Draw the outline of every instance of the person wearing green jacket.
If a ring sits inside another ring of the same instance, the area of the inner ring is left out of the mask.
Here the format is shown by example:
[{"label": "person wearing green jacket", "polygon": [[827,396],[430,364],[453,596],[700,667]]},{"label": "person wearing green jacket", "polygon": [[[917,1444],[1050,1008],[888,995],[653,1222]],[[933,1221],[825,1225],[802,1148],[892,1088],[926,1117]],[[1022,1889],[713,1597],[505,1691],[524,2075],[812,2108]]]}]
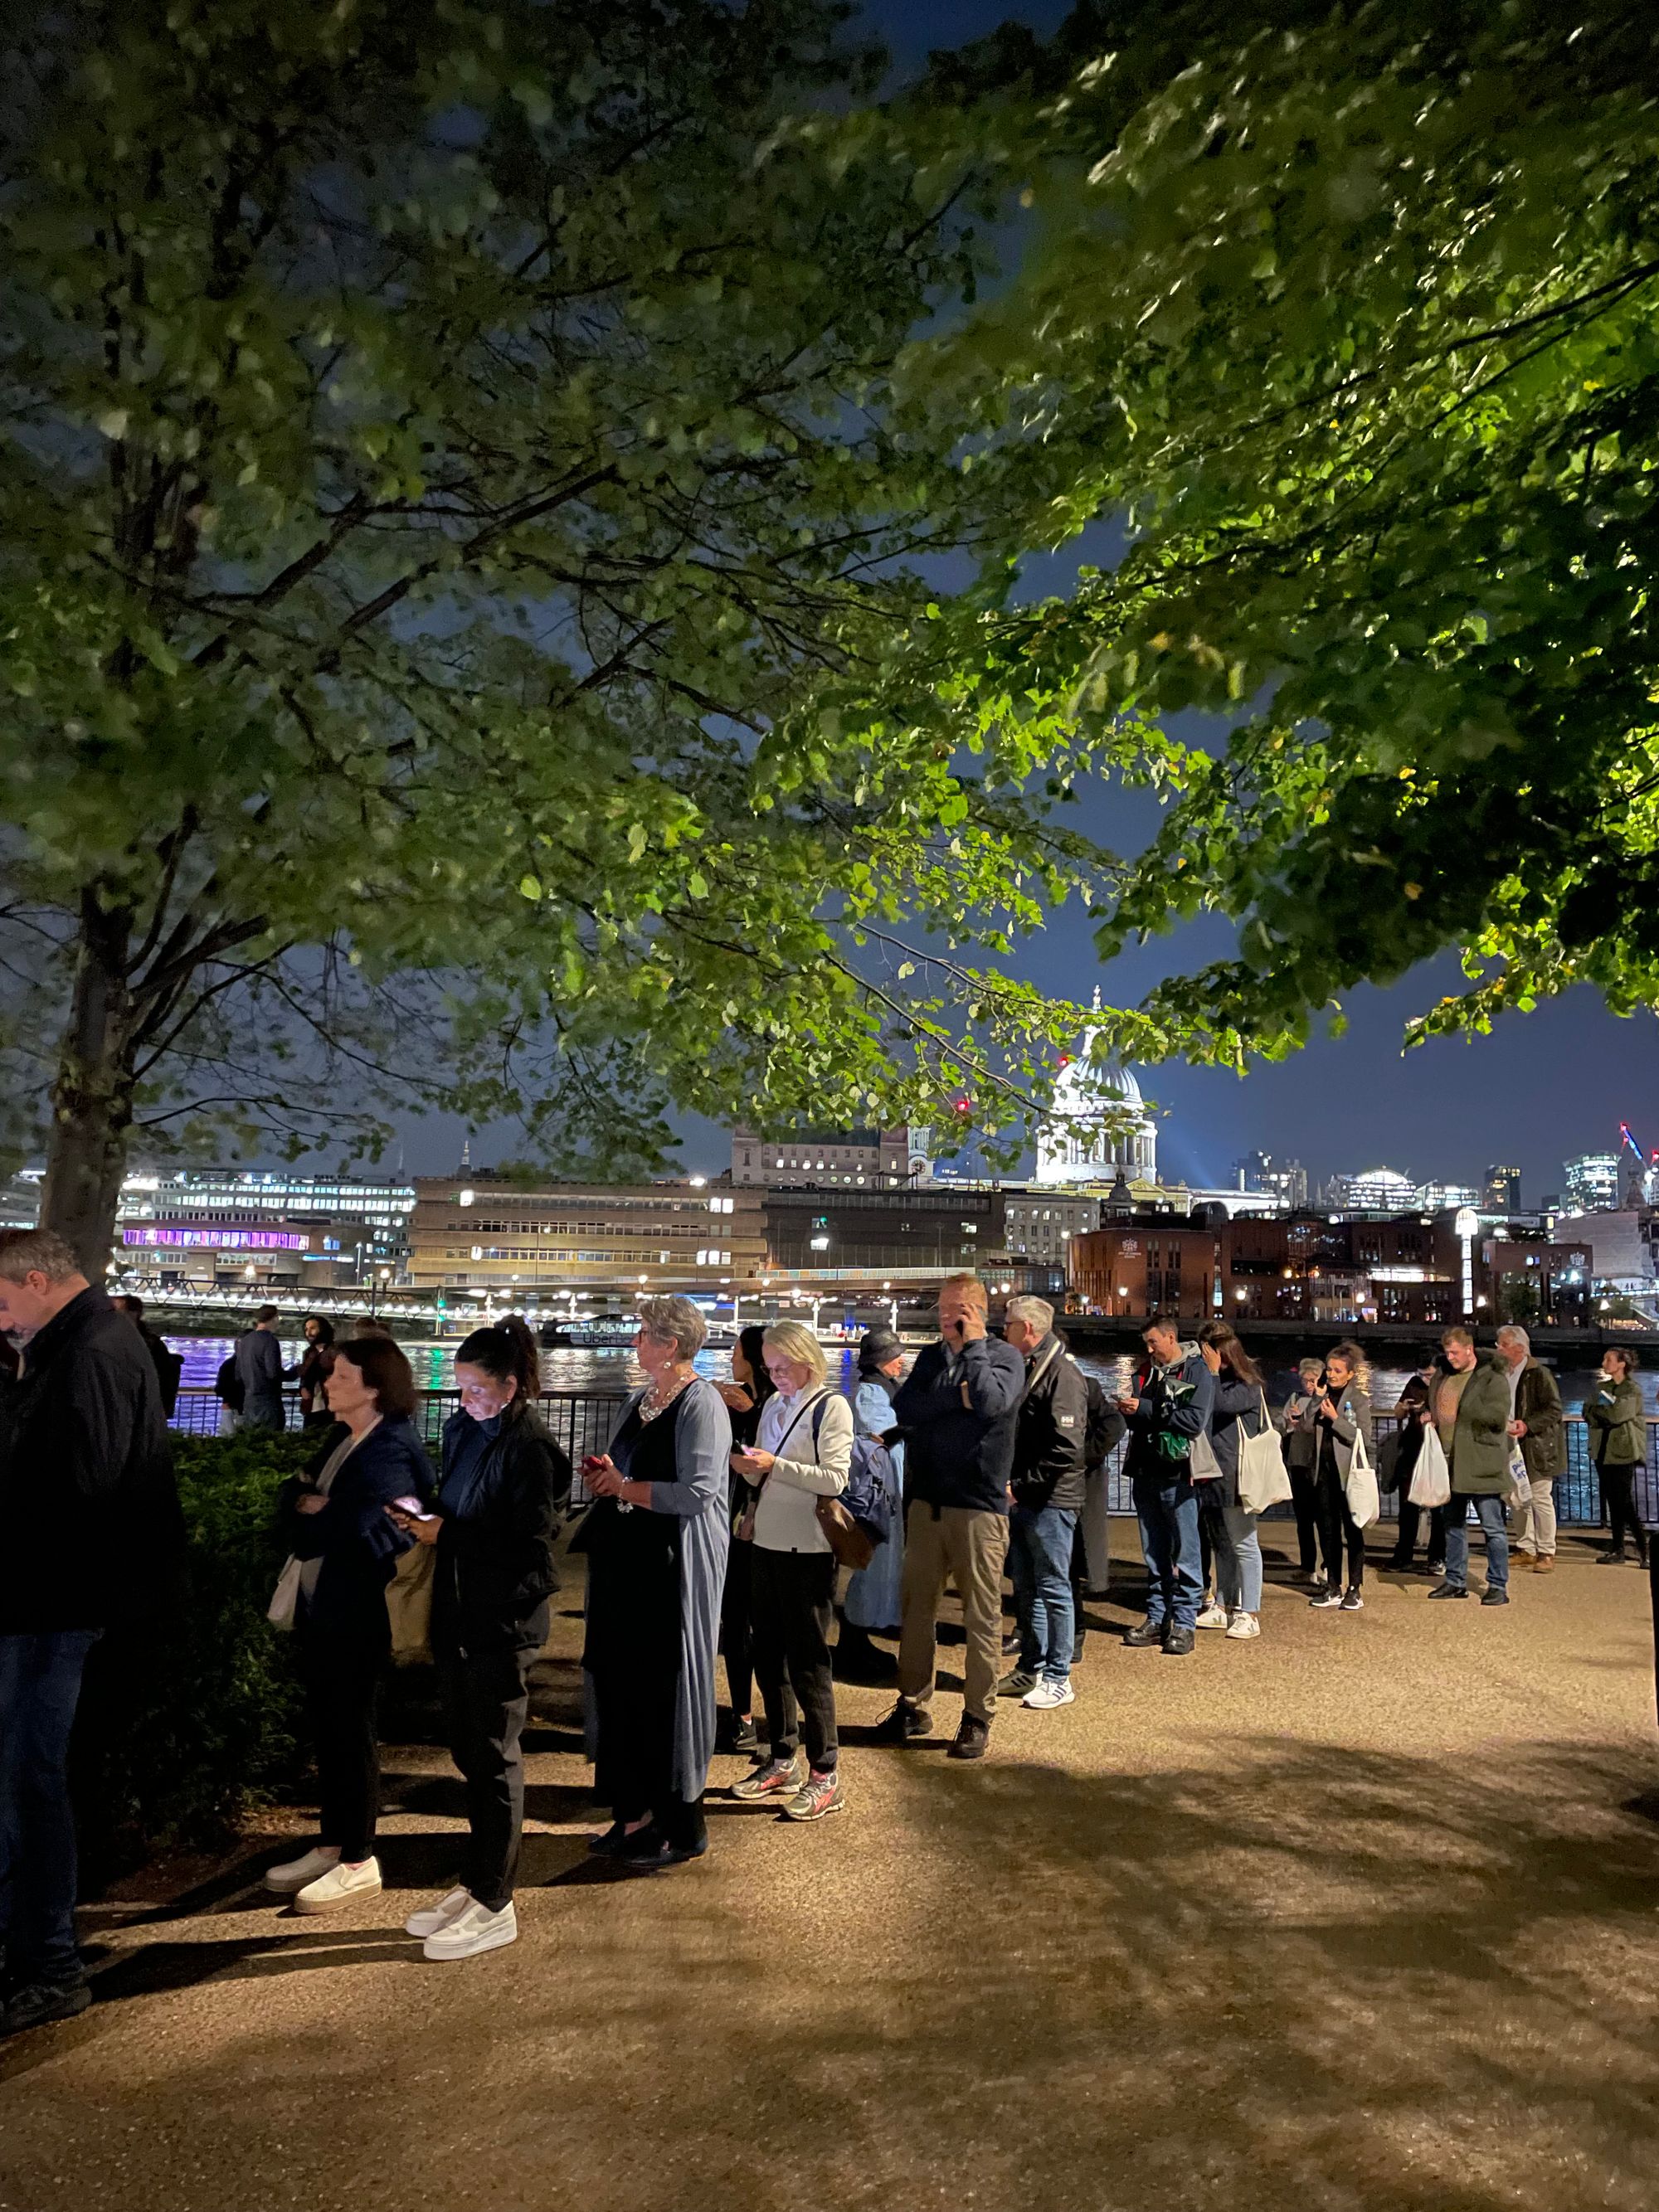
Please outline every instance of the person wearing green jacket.
[{"label": "person wearing green jacket", "polygon": [[1627,1535],[1632,1538],[1636,1564],[1644,1568],[1648,1565],[1648,1539],[1634,1503],[1634,1479],[1646,1461],[1648,1425],[1639,1384],[1634,1380],[1634,1356],[1623,1347],[1612,1347],[1604,1354],[1600,1386],[1584,1403],[1583,1413],[1602,1496],[1607,1505],[1612,1531],[1609,1549],[1600,1556],[1597,1564],[1624,1564]]},{"label": "person wearing green jacket", "polygon": [[1510,1468],[1511,1404],[1507,1371],[1498,1356],[1480,1354],[1468,1329],[1454,1326],[1441,1339],[1448,1371],[1438,1379],[1421,1420],[1434,1423],[1450,1468],[1451,1493],[1446,1510],[1445,1577],[1427,1594],[1433,1599],[1463,1599],[1468,1597],[1468,1511],[1472,1504],[1486,1537],[1487,1577],[1482,1604],[1499,1607],[1510,1602],[1506,1500],[1513,1486]]}]

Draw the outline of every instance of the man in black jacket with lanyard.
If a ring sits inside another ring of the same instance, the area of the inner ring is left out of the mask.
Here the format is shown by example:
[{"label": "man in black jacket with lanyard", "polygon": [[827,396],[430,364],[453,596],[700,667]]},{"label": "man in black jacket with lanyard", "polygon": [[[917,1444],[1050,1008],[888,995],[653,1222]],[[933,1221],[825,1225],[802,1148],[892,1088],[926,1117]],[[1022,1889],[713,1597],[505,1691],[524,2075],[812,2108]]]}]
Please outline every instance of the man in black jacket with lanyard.
[{"label": "man in black jacket with lanyard", "polygon": [[156,1372],[146,1345],[100,1288],[91,1286],[66,1242],[50,1231],[21,1231],[0,1235],[0,1327],[22,1340],[22,1370],[8,1395],[0,1449],[0,1935],[6,1954],[3,2033],[83,2011],[89,1997],[75,1939],[76,1836],[66,1776],[68,1747],[87,1657],[100,1634],[147,1594],[179,1547],[181,1525]]},{"label": "man in black jacket with lanyard", "polygon": [[1088,1396],[1086,1381],[1053,1330],[1054,1308],[1042,1298],[1024,1295],[1009,1301],[1003,1334],[1025,1362],[1026,1382],[1017,1423],[1011,1495],[1009,1559],[1019,1637],[1018,1663],[998,1686],[1000,1696],[1020,1698],[1024,1705],[1044,1711],[1075,1701],[1070,1677],[1075,1629],[1072,1565],[1078,1520],[1085,1499]]},{"label": "man in black jacket with lanyard", "polygon": [[953,1577],[962,1601],[966,1642],[964,1710],[951,1756],[977,1760],[987,1752],[1001,1657],[1001,1578],[1008,1546],[1008,1482],[1013,1462],[1015,1425],[1025,1382],[1025,1361],[1012,1346],[988,1335],[986,1287],[970,1273],[947,1277],[939,1296],[940,1341],[924,1349],[894,1401],[893,1422],[906,1433],[908,1492],[898,1703],[882,1727],[884,1740],[907,1744],[929,1735],[935,1667],[935,1616],[946,1576]]}]

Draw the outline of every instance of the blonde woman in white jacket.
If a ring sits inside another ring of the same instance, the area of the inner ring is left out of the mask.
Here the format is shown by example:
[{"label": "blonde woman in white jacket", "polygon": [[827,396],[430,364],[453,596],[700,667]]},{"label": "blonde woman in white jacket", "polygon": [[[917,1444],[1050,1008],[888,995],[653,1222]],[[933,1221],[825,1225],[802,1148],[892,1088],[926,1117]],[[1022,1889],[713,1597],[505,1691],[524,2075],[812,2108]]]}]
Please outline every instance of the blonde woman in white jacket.
[{"label": "blonde woman in white jacket", "polygon": [[[819,1499],[838,1497],[848,1481],[854,1434],[853,1410],[846,1399],[829,1389],[823,1352],[814,1334],[798,1322],[781,1322],[766,1328],[762,1350],[775,1391],[763,1407],[756,1447],[732,1452],[732,1467],[759,1495],[737,1534],[753,1544],[750,1585],[752,1658],[769,1723],[769,1753],[732,1793],[746,1802],[775,1798],[792,1820],[812,1820],[842,1809],[830,1648],[838,1563],[816,1516]],[[803,1780],[798,1754],[803,1733],[809,1766]]]}]

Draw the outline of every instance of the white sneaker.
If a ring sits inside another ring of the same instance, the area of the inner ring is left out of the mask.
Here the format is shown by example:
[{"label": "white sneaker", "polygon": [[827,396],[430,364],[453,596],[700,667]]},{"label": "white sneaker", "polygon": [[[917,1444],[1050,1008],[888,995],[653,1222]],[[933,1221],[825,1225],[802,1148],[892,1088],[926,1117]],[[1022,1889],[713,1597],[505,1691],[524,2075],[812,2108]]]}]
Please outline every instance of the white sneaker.
[{"label": "white sneaker", "polygon": [[1323,1589],[1328,1584],[1328,1572],[1322,1565],[1316,1565],[1310,1572],[1309,1578],[1310,1587],[1317,1589]]},{"label": "white sneaker", "polygon": [[429,1907],[416,1911],[404,1923],[405,1932],[413,1936],[423,1939],[432,1936],[459,1917],[471,1901],[470,1892],[463,1887],[456,1887]]},{"label": "white sneaker", "polygon": [[345,1906],[356,1899],[377,1893],[382,1889],[382,1878],[378,1859],[373,1856],[356,1867],[338,1862],[299,1892],[293,1899],[293,1909],[299,1914],[321,1914]]},{"label": "white sneaker", "polygon": [[314,1847],[297,1859],[271,1866],[264,1875],[264,1885],[268,1890],[284,1894],[291,1894],[302,1889],[337,1864],[340,1854],[335,1847]]},{"label": "white sneaker", "polygon": [[1038,1710],[1054,1709],[1075,1702],[1076,1693],[1069,1680],[1055,1681],[1044,1678],[1020,1701],[1024,1707]]},{"label": "white sneaker", "polygon": [[425,1939],[423,1954],[429,1960],[453,1960],[463,1959],[505,1946],[517,1940],[518,1933],[515,1908],[512,1902],[494,1912],[470,1897],[461,1912]]},{"label": "white sneaker", "polygon": [[1224,1630],[1228,1626],[1229,1615],[1225,1607],[1218,1603],[1212,1603],[1197,1615],[1195,1625],[1198,1629]]},{"label": "white sneaker", "polygon": [[1226,1631],[1227,1637],[1236,1640],[1246,1640],[1261,1636],[1260,1619],[1242,1610],[1232,1614]]}]

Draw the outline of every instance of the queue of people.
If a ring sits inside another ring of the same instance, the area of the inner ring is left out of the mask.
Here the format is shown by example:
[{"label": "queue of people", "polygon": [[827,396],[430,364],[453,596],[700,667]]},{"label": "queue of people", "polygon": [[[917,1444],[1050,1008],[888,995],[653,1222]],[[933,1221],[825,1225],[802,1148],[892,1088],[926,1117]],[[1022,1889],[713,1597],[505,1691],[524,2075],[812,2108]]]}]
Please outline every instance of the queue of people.
[{"label": "queue of people", "polygon": [[[896,1674],[897,1698],[877,1738],[909,1747],[933,1736],[938,1605],[949,1580],[962,1601],[965,1686],[951,1757],[984,1759],[1000,1700],[1047,1711],[1072,1705],[1084,1633],[1078,1593],[1104,1580],[1085,1525],[1120,1435],[1148,1574],[1146,1613],[1122,1641],[1185,1657],[1205,1629],[1243,1644],[1261,1637],[1263,1502],[1289,1499],[1310,1604],[1327,1613],[1364,1611],[1366,1528],[1377,1518],[1378,1484],[1401,1492],[1395,1567],[1412,1567],[1424,1511],[1437,1601],[1469,1596],[1468,1517],[1486,1538],[1485,1606],[1507,1605],[1512,1565],[1551,1571],[1557,1546],[1553,1486],[1566,1464],[1560,1394],[1519,1328],[1504,1328],[1491,1354],[1455,1327],[1404,1389],[1389,1449],[1375,1455],[1370,1378],[1356,1344],[1306,1362],[1276,1417],[1258,1368],[1230,1325],[1149,1322],[1133,1381],[1112,1406],[1071,1358],[1046,1300],[1017,1296],[994,1334],[984,1284],[963,1273],[942,1286],[939,1335],[913,1363],[889,1329],[865,1338],[851,1397],[831,1388],[816,1334],[789,1320],[744,1330],[725,1384],[697,1374],[706,1322],[685,1297],[643,1300],[636,1352],[646,1377],[583,1472],[592,1499],[572,1548],[585,1555],[584,1718],[597,1795],[612,1818],[589,1848],[623,1875],[654,1875],[703,1856],[723,1656],[731,1749],[751,1760],[730,1797],[806,1823],[845,1810],[835,1682]],[[302,1916],[337,1910],[380,1891],[378,1697],[398,1595],[423,1590],[452,1756],[465,1784],[468,1833],[455,1883],[404,1922],[431,1960],[461,1960],[514,1942],[530,1663],[545,1644],[571,1462],[539,1419],[538,1352],[521,1321],[476,1329],[455,1354],[459,1409],[445,1426],[435,1473],[416,1429],[410,1363],[385,1330],[311,1328],[297,1371],[317,1449],[277,1502],[288,1554],[270,1617],[291,1634],[319,1785],[318,1840],[264,1877]],[[5,1547],[0,1548],[0,1922],[9,1973],[0,2030],[70,2016],[87,2002],[74,1936],[74,1832],[64,1768],[87,1656],[138,1595],[155,1602],[183,1547],[154,1347],[46,1232],[0,1234],[0,1326],[24,1346],[3,1399]],[[1649,1428],[1630,1353],[1613,1347],[1584,1413],[1613,1528],[1603,1563],[1648,1562],[1635,1493]],[[284,1375],[270,1315],[261,1315],[234,1354],[254,1402]],[[1012,1583],[1015,1628],[1004,1643],[1004,1575]],[[873,1638],[897,1638],[895,1668]]]}]

